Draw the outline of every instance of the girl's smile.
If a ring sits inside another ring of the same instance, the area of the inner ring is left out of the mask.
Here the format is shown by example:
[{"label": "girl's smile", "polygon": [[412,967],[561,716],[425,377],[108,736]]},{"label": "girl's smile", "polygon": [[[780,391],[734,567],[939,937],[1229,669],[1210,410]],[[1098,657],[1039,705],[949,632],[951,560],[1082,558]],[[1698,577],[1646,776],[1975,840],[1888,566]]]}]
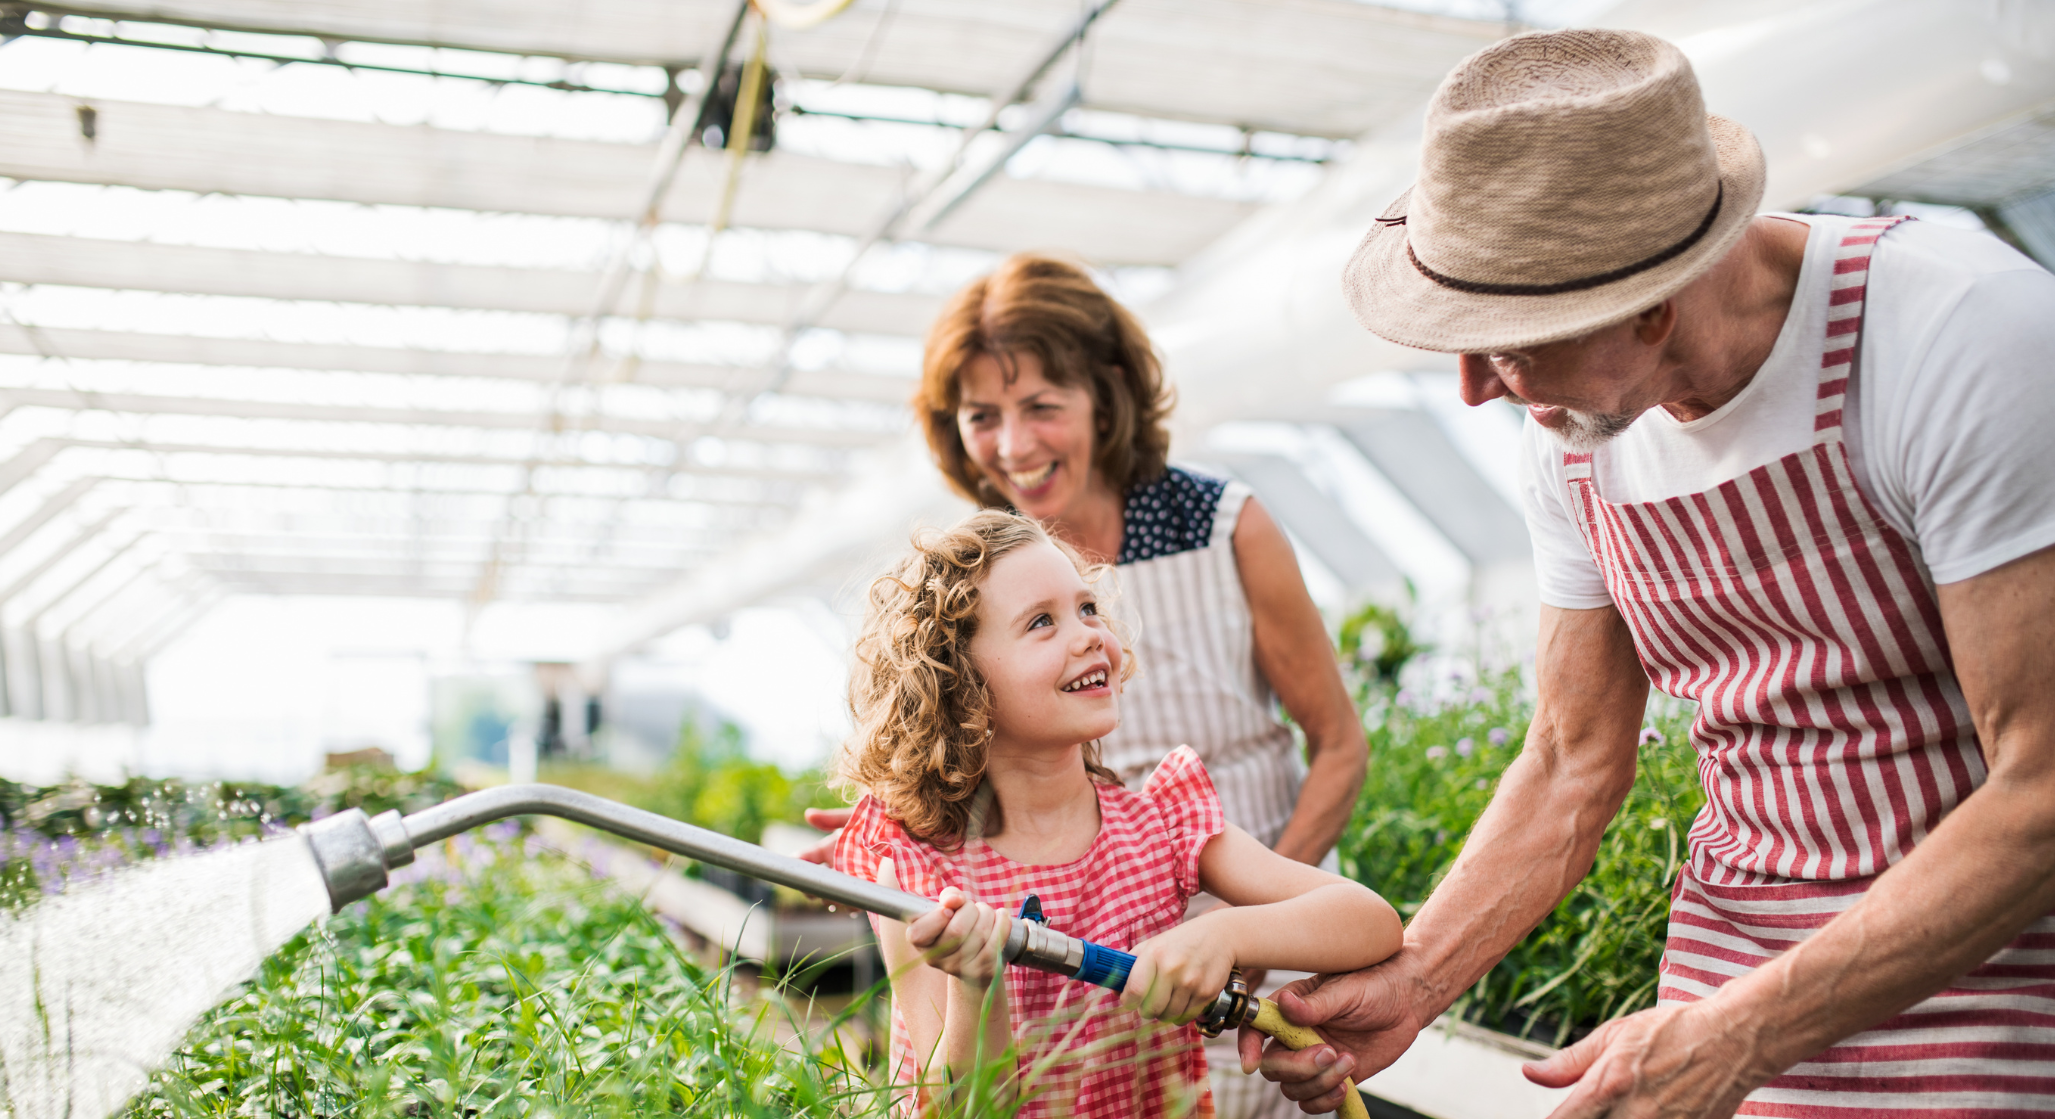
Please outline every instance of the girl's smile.
[{"label": "girl's smile", "polygon": [[1069,748],[1104,737],[1118,726],[1118,690],[1123,657],[1121,644],[1100,612],[1097,596],[1069,558],[1050,543],[1033,543],[1008,553],[995,562],[980,588],[977,629],[970,648],[991,695],[993,724],[999,728],[994,748]]}]

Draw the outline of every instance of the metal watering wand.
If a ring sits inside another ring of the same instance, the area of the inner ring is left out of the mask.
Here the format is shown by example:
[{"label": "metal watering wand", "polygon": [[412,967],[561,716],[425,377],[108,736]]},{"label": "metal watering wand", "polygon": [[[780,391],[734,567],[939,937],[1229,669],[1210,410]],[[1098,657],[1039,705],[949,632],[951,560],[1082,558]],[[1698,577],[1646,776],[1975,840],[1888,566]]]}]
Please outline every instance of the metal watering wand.
[{"label": "metal watering wand", "polygon": [[[869,882],[712,831],[572,789],[542,783],[498,787],[470,793],[407,816],[392,810],[373,817],[358,809],[348,809],[301,827],[321,871],[334,912],[387,886],[387,871],[411,864],[416,849],[490,822],[518,815],[550,815],[578,822],[651,846],[903,922],[910,922],[936,908],[932,899]],[[1052,930],[1040,918],[1038,902],[1014,919],[1002,953],[1006,962],[1121,991],[1136,958],[1132,955]],[[1207,1037],[1248,1025],[1299,1050],[1322,1041],[1311,1029],[1287,1023],[1271,1000],[1255,998],[1238,974],[1196,1023]],[[1341,1114],[1350,1119],[1367,1119],[1367,1112],[1351,1081]]]}]

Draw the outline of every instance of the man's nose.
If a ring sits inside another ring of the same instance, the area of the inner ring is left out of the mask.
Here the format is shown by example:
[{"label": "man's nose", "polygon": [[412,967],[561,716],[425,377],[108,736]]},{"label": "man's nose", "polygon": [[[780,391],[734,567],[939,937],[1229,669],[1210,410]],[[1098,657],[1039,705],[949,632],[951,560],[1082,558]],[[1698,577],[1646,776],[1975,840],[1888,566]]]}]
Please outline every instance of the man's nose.
[{"label": "man's nose", "polygon": [[1508,395],[1510,391],[1497,374],[1488,355],[1480,354],[1460,354],[1459,359],[1460,390],[1463,401],[1468,405],[1474,407]]}]

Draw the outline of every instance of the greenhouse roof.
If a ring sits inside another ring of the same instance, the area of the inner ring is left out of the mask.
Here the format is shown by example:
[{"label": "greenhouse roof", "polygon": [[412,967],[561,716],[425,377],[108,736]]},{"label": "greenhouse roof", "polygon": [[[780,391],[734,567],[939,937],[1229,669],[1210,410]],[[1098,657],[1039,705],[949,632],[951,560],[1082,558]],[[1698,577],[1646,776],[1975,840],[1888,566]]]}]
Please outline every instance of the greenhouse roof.
[{"label": "greenhouse roof", "polygon": [[[1146,299],[1183,263],[1262,206],[1303,194],[1356,136],[1415,108],[1452,62],[1505,32],[1505,26],[1331,0],[1129,0],[1086,11],[1070,0],[863,0],[811,30],[743,24],[727,0],[114,1],[81,5],[10,4],[0,15],[0,176],[12,181],[0,226],[0,621],[17,634],[0,681],[45,640],[105,658],[145,658],[221,594],[359,594],[619,604],[624,619],[677,594],[681,575],[731,570],[745,597],[762,568],[748,544],[825,508],[857,473],[904,469],[912,450],[905,407],[924,329],[948,293],[1010,251],[1046,248],[1088,256],[1123,298]],[[760,56],[778,92],[775,147],[739,159],[688,140],[708,87],[700,69],[729,42],[730,69]]]}]

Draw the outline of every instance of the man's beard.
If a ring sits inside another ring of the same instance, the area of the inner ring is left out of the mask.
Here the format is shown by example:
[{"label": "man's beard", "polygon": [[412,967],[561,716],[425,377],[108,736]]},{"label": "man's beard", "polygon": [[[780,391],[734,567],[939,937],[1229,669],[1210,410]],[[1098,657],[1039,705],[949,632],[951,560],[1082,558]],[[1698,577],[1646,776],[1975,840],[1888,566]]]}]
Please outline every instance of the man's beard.
[{"label": "man's beard", "polygon": [[[1543,426],[1543,430],[1563,448],[1572,453],[1590,453],[1624,432],[1638,419],[1638,413],[1621,413],[1615,414],[1593,413],[1564,408],[1567,422],[1558,427]],[[1507,399],[1523,408],[1529,406],[1529,402],[1508,393]]]},{"label": "man's beard", "polygon": [[1569,421],[1560,427],[1543,429],[1564,448],[1573,453],[1589,453],[1626,431],[1639,416],[1629,414],[1609,414],[1589,413],[1565,409]]}]

